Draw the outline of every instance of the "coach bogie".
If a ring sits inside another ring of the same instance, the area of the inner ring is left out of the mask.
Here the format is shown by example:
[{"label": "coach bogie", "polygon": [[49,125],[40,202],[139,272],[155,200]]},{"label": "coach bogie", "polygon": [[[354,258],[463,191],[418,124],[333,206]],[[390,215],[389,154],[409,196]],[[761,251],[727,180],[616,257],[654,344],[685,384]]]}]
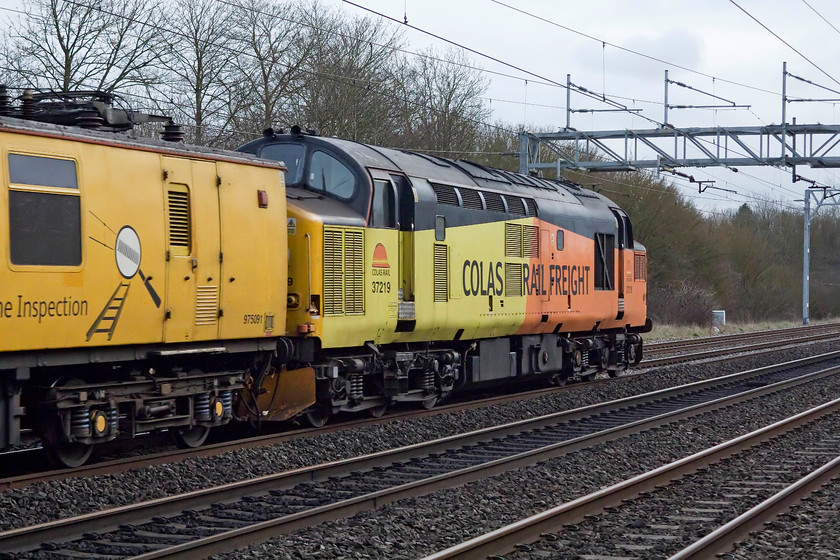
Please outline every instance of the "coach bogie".
[{"label": "coach bogie", "polygon": [[163,374],[150,368],[143,372],[135,371],[125,374],[113,374],[104,382],[85,382],[78,378],[59,378],[49,387],[37,390],[32,399],[37,412],[36,428],[41,434],[52,459],[63,466],[77,466],[86,460],[91,448],[120,437],[129,439],[140,433],[168,429],[175,432],[175,439],[180,445],[190,447],[201,444],[210,428],[228,423],[233,416],[232,394],[242,388],[243,371],[232,371],[207,374],[195,369],[187,373],[176,369]]}]

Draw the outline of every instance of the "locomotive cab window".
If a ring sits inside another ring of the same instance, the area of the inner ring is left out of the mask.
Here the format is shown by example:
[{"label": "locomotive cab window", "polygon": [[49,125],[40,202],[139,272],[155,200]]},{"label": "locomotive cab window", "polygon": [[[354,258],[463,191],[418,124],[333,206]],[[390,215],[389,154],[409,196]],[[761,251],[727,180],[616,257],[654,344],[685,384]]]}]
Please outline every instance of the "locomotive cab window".
[{"label": "locomotive cab window", "polygon": [[301,182],[304,167],[305,149],[303,145],[297,144],[286,144],[277,143],[265,145],[261,150],[259,155],[264,158],[283,162],[288,170],[284,173],[287,185],[293,185]]},{"label": "locomotive cab window", "polygon": [[333,156],[321,151],[315,151],[312,155],[310,163],[307,184],[312,190],[324,192],[336,198],[346,201],[351,200],[356,190],[355,177],[350,169]]},{"label": "locomotive cab window", "polygon": [[595,233],[595,240],[594,271],[594,288],[597,290],[614,290],[613,280],[615,272],[614,268],[615,235],[600,233]]},{"label": "locomotive cab window", "polygon": [[396,228],[396,199],[393,186],[389,181],[378,180],[374,180],[373,185],[373,192],[369,223],[370,227],[385,228]]},{"label": "locomotive cab window", "polygon": [[9,216],[10,258],[13,265],[36,266],[79,266],[82,261],[81,222],[81,194],[78,187],[76,163],[72,160],[12,153],[8,157],[9,179]]}]

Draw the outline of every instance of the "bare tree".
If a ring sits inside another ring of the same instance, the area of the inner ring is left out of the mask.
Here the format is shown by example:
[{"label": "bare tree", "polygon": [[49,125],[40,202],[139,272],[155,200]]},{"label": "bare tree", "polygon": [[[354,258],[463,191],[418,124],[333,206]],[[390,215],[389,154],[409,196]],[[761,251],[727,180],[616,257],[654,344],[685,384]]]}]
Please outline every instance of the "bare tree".
[{"label": "bare tree", "polygon": [[166,83],[152,92],[162,106],[169,105],[168,113],[173,114],[178,121],[189,126],[188,140],[197,144],[216,144],[226,136],[225,128],[230,120],[229,108],[231,104],[232,61],[236,52],[230,45],[232,38],[229,30],[232,12],[229,6],[212,0],[175,0],[163,39],[163,52],[159,53],[162,67],[167,76]]},{"label": "bare tree", "polygon": [[24,86],[66,91],[78,89],[96,89],[110,92],[138,85],[147,85],[152,78],[157,46],[157,29],[163,16],[158,4],[150,0],[33,0],[24,4],[24,13],[10,26],[3,55],[4,65],[20,78],[19,82]]},{"label": "bare tree", "polygon": [[329,12],[313,1],[304,11],[306,25],[310,30],[313,49],[309,58],[304,87],[295,99],[295,113],[301,122],[324,134],[366,141],[377,142],[393,127],[395,110],[398,104],[393,91],[398,80],[394,75],[397,59],[397,48],[402,47],[402,38],[398,29],[368,18],[349,19],[334,12]]},{"label": "bare tree", "polygon": [[406,133],[410,142],[418,147],[437,149],[455,154],[475,150],[485,127],[484,123],[491,115],[482,97],[486,93],[489,83],[478,68],[474,67],[462,51],[449,50],[442,54],[430,49],[415,58],[408,73],[410,88],[407,93],[413,92],[413,103],[416,107],[406,127]]},{"label": "bare tree", "polygon": [[312,33],[300,26],[301,13],[297,5],[276,3],[269,0],[244,0],[235,6],[232,22],[236,49],[239,53],[232,61],[236,91],[231,100],[235,105],[230,108],[234,126],[238,130],[258,131],[279,123],[287,123],[291,118],[293,96],[299,96],[306,70],[305,66],[312,47]]}]

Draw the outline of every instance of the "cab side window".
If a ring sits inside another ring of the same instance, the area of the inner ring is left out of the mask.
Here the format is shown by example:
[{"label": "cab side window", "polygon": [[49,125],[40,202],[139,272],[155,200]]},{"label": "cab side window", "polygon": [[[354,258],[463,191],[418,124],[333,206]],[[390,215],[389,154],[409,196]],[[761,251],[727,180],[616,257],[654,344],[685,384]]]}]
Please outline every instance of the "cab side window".
[{"label": "cab side window", "polygon": [[390,182],[381,180],[374,180],[374,185],[370,219],[370,227],[391,228],[396,227],[395,204],[394,190]]},{"label": "cab side window", "polygon": [[74,160],[12,153],[8,157],[9,181],[9,218],[10,258],[13,265],[76,266],[82,263],[81,219],[81,195],[78,185],[76,164]]},{"label": "cab side window", "polygon": [[310,189],[324,192],[345,201],[353,198],[356,190],[355,177],[350,169],[333,156],[321,151],[316,151],[312,154],[307,182]]}]

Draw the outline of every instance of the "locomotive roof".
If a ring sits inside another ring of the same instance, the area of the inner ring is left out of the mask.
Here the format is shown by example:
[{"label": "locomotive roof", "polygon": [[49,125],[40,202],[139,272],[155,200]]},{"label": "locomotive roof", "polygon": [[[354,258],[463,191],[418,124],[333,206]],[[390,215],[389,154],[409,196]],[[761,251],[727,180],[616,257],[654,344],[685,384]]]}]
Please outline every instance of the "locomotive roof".
[{"label": "locomotive roof", "polygon": [[0,120],[0,132],[8,132],[65,139],[85,143],[105,145],[184,157],[201,157],[215,160],[274,168],[285,169],[282,163],[255,157],[251,154],[143,137],[133,137],[125,133],[99,131],[3,116]]},{"label": "locomotive roof", "polygon": [[242,148],[252,148],[278,140],[295,141],[317,145],[326,145],[343,152],[363,167],[403,173],[411,177],[421,177],[431,182],[510,192],[537,198],[543,198],[585,205],[585,199],[594,199],[608,205],[614,205],[609,199],[574,182],[536,177],[489,167],[465,160],[454,160],[422,153],[381,147],[349,140],[300,134],[261,138],[248,144]]}]

